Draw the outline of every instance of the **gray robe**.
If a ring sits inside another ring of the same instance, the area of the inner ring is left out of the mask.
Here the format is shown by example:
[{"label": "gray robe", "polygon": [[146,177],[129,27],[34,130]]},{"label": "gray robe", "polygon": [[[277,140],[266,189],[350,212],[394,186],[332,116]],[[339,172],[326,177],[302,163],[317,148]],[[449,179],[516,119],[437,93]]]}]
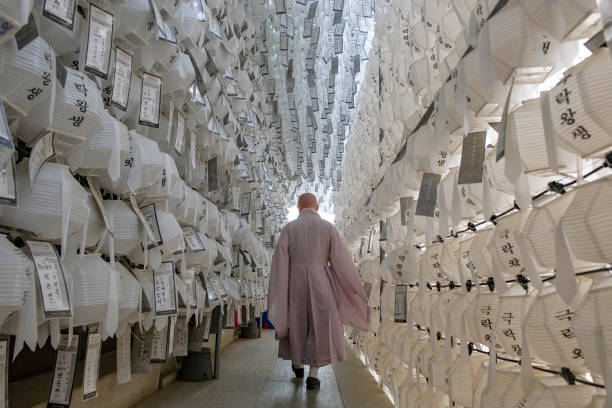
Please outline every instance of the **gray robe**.
[{"label": "gray robe", "polygon": [[343,337],[343,323],[364,330],[370,330],[370,311],[367,305],[368,300],[349,253],[338,232],[332,224],[324,220],[312,209],[304,209],[296,220],[289,223],[283,228],[274,253],[270,275],[268,309],[269,319],[275,327],[279,341],[279,357],[291,361],[294,365],[301,364],[320,366],[341,362],[346,358]]}]

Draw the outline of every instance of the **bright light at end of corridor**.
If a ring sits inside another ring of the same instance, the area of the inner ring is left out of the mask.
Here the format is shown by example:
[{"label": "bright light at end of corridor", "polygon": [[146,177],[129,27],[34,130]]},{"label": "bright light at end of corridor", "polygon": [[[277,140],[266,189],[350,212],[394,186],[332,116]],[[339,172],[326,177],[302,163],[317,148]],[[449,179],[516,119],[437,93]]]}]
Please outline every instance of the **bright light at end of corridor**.
[{"label": "bright light at end of corridor", "polygon": [[[324,212],[322,209],[319,209],[318,213],[321,217],[322,218],[333,224],[335,221],[335,214],[331,213]],[[298,218],[299,212],[297,206],[294,206],[289,209],[287,216],[288,221],[292,221]]]}]

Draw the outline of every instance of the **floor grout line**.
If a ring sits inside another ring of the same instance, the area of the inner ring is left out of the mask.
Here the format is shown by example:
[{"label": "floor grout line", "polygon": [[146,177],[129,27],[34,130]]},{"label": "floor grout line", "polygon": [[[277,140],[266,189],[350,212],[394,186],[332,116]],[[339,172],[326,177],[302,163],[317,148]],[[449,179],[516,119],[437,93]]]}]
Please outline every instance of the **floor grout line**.
[{"label": "floor grout line", "polygon": [[333,364],[332,366],[332,369],[334,373],[334,377],[336,381],[336,386],[337,384],[339,394],[343,405],[343,408],[348,408],[348,406],[344,398],[344,396],[342,390],[338,381],[337,372],[336,373],[336,368]]}]

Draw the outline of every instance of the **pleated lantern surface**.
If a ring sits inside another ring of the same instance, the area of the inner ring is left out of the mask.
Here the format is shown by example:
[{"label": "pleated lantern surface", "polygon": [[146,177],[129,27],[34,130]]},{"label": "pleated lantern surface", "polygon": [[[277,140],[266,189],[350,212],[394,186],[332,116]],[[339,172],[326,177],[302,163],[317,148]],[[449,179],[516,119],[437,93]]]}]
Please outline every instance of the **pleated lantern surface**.
[{"label": "pleated lantern surface", "polygon": [[[48,162],[42,165],[33,186],[30,186],[28,160],[23,160],[16,167],[17,206],[0,206],[0,224],[10,227],[22,229],[36,234],[42,238],[56,240],[61,239],[63,230],[68,235],[80,230],[85,219],[87,194],[83,188],[70,173],[67,166]],[[67,225],[64,230],[63,223],[65,219]]]},{"label": "pleated lantern surface", "polygon": [[483,389],[478,386],[483,387],[482,382],[486,382],[486,371],[484,364],[488,357],[474,353],[472,356],[467,355],[460,357],[454,361],[449,370],[449,392],[455,402],[461,405],[469,407],[475,406],[479,406],[480,395]]},{"label": "pleated lantern surface", "polygon": [[569,245],[575,256],[579,259],[592,262],[607,263],[612,262],[612,235],[611,231],[612,221],[610,215],[608,202],[612,199],[612,176],[607,176],[598,180],[583,185],[578,188],[572,201],[562,218],[562,226]]},{"label": "pleated lantern surface", "polygon": [[506,352],[520,358],[522,354],[522,346],[523,324],[527,314],[531,305],[536,299],[534,288],[531,286],[527,292],[517,283],[516,283],[500,296],[500,300],[497,309],[497,318],[495,324],[496,341],[500,343]]},{"label": "pleated lantern surface", "polygon": [[521,219],[522,214],[519,211],[503,217],[497,220],[495,229],[487,247],[491,256],[492,266],[492,271],[494,278],[502,280],[502,278],[513,278],[520,274],[525,275],[525,262],[524,257],[519,248],[517,241],[516,234],[520,232],[522,224]]},{"label": "pleated lantern surface", "polygon": [[[552,172],[547,151],[547,146],[542,115],[540,99],[531,99],[526,101],[517,109],[510,113],[508,118],[507,131],[512,134],[515,139],[518,143],[522,168],[525,173],[532,173],[544,175],[556,175]],[[561,149],[554,147],[557,165],[560,172],[566,172],[575,171],[576,161],[575,157],[567,151]]]},{"label": "pleated lantern surface", "polygon": [[558,146],[583,157],[599,157],[606,153],[612,144],[612,137],[610,131],[612,127],[612,107],[608,102],[612,96],[612,90],[606,85],[606,81],[612,74],[612,60],[610,54],[607,50],[600,50],[593,55],[567,71],[563,80],[548,92],[545,103],[550,109],[549,123]]},{"label": "pleated lantern surface", "polygon": [[[144,230],[139,219],[130,206],[124,202],[119,200],[106,200],[102,202],[105,209],[114,235],[114,245],[115,255],[128,255],[136,246],[140,244],[141,240],[144,236]],[[110,249],[107,242],[105,242],[102,250],[104,254],[109,254]]]},{"label": "pleated lantern surface", "polygon": [[550,16],[552,11],[547,4],[547,0],[534,0],[524,3],[526,11],[530,18],[541,27],[548,27],[549,32],[554,35],[560,41],[576,40],[591,37],[592,27],[597,19],[593,14],[596,10],[597,6],[596,0],[563,0],[553,3],[548,4],[553,4],[561,19],[558,23],[557,32],[551,27],[549,27]]},{"label": "pleated lantern surface", "polygon": [[[34,265],[26,255],[9,241],[6,235],[0,233],[0,257],[2,261],[0,264],[0,327],[2,326],[9,315],[23,308],[24,298],[25,294],[30,288],[30,279],[34,279]],[[30,296],[35,295],[30,292]]]},{"label": "pleated lantern surface", "polygon": [[56,63],[54,51],[41,37],[37,37],[20,50],[18,50],[16,41],[11,39],[0,46],[0,95],[7,106],[13,109],[21,116],[25,116],[34,108],[40,105],[49,110],[49,105],[55,96],[52,91],[56,82]]},{"label": "pleated lantern surface", "polygon": [[72,30],[59,24],[52,20],[42,15],[42,3],[37,3],[34,13],[35,19],[39,28],[41,37],[51,46],[57,55],[65,55],[73,52],[78,51],[81,43],[82,29],[84,25],[84,19],[79,12],[74,13],[74,25]]},{"label": "pleated lantern surface", "polygon": [[195,74],[194,69],[189,57],[186,54],[180,53],[176,61],[168,70],[164,77],[163,88],[163,94],[170,94],[171,97],[181,101],[185,98],[190,87],[193,83],[195,79]]},{"label": "pleated lantern surface", "polygon": [[560,196],[541,205],[534,206],[529,215],[524,225],[522,233],[534,259],[541,266],[550,269],[555,268],[556,262],[556,258],[555,241],[549,237],[554,236],[555,230],[565,212],[571,203],[574,196],[575,190]]},{"label": "pleated lantern surface", "polygon": [[161,177],[164,166],[164,159],[158,147],[157,143],[133,131],[129,131],[130,145],[130,156],[122,162],[119,180],[113,181],[110,176],[104,175],[100,178],[101,186],[105,189],[119,195],[148,191],[153,184]]},{"label": "pleated lantern surface", "polygon": [[[161,237],[162,243],[160,247],[163,260],[170,259],[177,251],[181,253],[185,246],[183,236],[183,232],[179,224],[173,214],[162,210],[156,209],[157,220]],[[130,254],[129,258],[134,264],[141,265],[145,265],[145,255],[142,245],[137,245]]]},{"label": "pleated lantern surface", "polygon": [[[582,350],[572,326],[576,317],[576,310],[565,303],[553,285],[546,285],[531,307],[525,319],[525,327],[530,347],[531,354],[552,365],[559,367],[567,367],[577,372],[584,372],[586,368]],[[580,292],[586,289],[579,286]],[[584,287],[585,282],[579,284]]]},{"label": "pleated lantern surface", "polygon": [[471,242],[468,255],[475,272],[478,277],[487,277],[492,275],[491,268],[492,263],[490,254],[487,247],[494,234],[495,229],[490,227],[477,231],[472,239],[466,243],[466,245]]},{"label": "pleated lantern surface", "polygon": [[422,252],[413,246],[406,246],[395,250],[390,253],[385,260],[388,266],[390,274],[393,278],[399,281],[409,283],[418,281],[419,277],[419,260],[422,254]]},{"label": "pleated lantern surface", "polygon": [[[612,280],[609,276],[596,281],[584,298],[581,305],[576,312],[571,328],[571,332],[575,333],[579,345],[579,349],[590,371],[600,375],[605,375],[605,370],[611,370],[610,356],[612,352],[612,324],[610,323],[609,314],[612,309]],[[607,361],[607,368],[605,365]]]},{"label": "pleated lantern surface", "polygon": [[81,72],[66,68],[67,74],[65,87],[58,84],[55,95],[53,117],[49,116],[51,112],[47,104],[41,104],[32,109],[27,120],[21,122],[17,133],[18,137],[27,143],[31,143],[45,131],[50,130],[55,132],[54,146],[57,152],[64,154],[70,151],[73,147],[95,135],[102,130],[102,118],[104,110],[103,103],[100,91],[95,83]]},{"label": "pleated lantern surface", "polygon": [[[465,316],[467,327],[472,327],[468,332],[472,341],[484,344],[488,347],[491,347],[491,339],[498,313],[498,308],[500,300],[499,293],[492,293],[483,291],[475,296],[473,300],[466,310]],[[498,349],[503,348],[497,341],[494,347]]]},{"label": "pleated lantern surface", "polygon": [[78,267],[72,277],[72,302],[74,325],[77,326],[91,324],[104,321],[107,316],[109,298],[110,278],[110,265],[105,262],[99,255],[91,254],[93,255],[84,255]]},{"label": "pleated lantern surface", "polygon": [[115,266],[119,274],[121,281],[121,287],[119,309],[119,321],[127,320],[130,323],[134,321],[138,318],[138,303],[141,293],[141,286],[137,279],[134,278],[124,265],[117,262]]},{"label": "pleated lantern surface", "polygon": [[144,46],[152,36],[157,34],[156,29],[148,29],[148,23],[151,22],[155,25],[155,21],[149,0],[129,0],[114,9],[117,20],[115,35],[116,40],[121,39],[125,40],[135,48]]},{"label": "pleated lantern surface", "polygon": [[524,408],[538,408],[542,407],[559,408],[572,408],[585,407],[595,393],[595,388],[590,386],[577,384],[569,385],[561,376],[553,376],[549,377],[543,377],[537,378],[537,385],[534,391],[526,396]]},{"label": "pleated lantern surface", "polygon": [[100,132],[75,146],[68,154],[67,159],[69,165],[72,171],[77,171],[82,174],[87,174],[100,175],[107,174],[111,179],[119,177],[123,163],[129,156],[130,152],[130,142],[127,127],[113,117],[105,110],[102,112],[102,128]]},{"label": "pleated lantern surface", "polygon": [[500,369],[499,367],[496,369],[495,382],[494,386],[485,390],[482,395],[481,406],[488,408],[507,408],[519,406],[519,404],[524,397],[524,394],[521,385],[521,375],[518,369],[511,371],[508,369]]},{"label": "pleated lantern surface", "polygon": [[0,41],[0,43],[8,40],[12,38],[12,34],[16,33],[20,28],[28,22],[28,17],[33,9],[33,0],[7,0],[0,3],[0,18],[8,23],[8,27],[6,32]]},{"label": "pleated lantern surface", "polygon": [[87,196],[87,207],[89,212],[89,216],[87,220],[87,233],[85,245],[87,249],[88,248],[95,247],[98,243],[102,236],[102,235],[106,228],[105,224],[97,204],[92,194],[90,192]]}]

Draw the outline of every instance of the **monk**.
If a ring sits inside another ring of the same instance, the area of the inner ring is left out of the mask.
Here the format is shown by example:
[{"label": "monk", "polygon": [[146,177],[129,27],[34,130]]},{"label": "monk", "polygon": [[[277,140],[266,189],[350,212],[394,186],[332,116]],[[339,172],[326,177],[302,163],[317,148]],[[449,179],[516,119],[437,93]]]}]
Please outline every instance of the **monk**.
[{"label": "monk", "polygon": [[298,198],[299,217],[283,228],[276,246],[271,268],[269,284],[268,317],[276,329],[276,337],[279,341],[279,358],[292,361],[292,368],[297,378],[304,378],[304,365],[310,366],[306,389],[312,390],[320,387],[318,372],[320,367],[341,362],[346,358],[344,343],[343,323],[364,330],[370,330],[370,311],[367,305],[368,300],[349,253],[336,228],[319,216],[317,199],[313,194],[305,193]]}]

